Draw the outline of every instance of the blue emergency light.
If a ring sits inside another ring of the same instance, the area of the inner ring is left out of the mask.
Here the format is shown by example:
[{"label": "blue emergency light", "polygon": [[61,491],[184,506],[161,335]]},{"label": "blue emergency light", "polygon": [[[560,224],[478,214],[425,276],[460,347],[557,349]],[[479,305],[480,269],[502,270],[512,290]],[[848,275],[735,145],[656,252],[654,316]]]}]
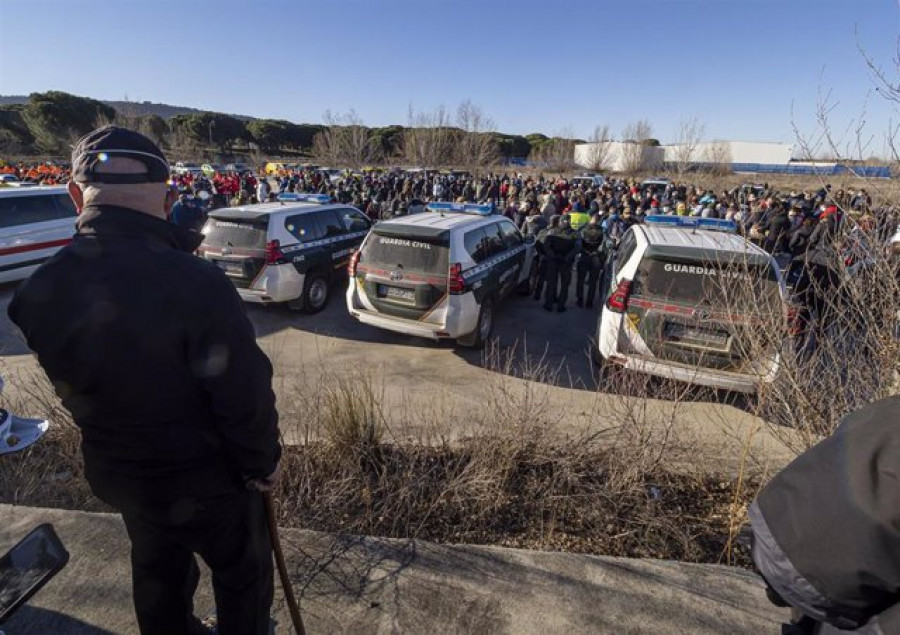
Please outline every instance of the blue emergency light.
[{"label": "blue emergency light", "polygon": [[281,202],[304,202],[324,204],[331,202],[331,197],[326,194],[304,194],[298,193],[284,192],[277,195],[277,200]]},{"label": "blue emergency light", "polygon": [[691,217],[667,215],[649,215],[644,219],[647,224],[659,226],[689,228],[728,232],[733,232],[737,231],[737,225],[731,220],[697,217]]},{"label": "blue emergency light", "polygon": [[492,214],[494,210],[493,206],[489,204],[476,204],[466,203],[444,202],[433,202],[426,205],[428,211],[443,213],[464,213],[481,215],[486,216]]}]

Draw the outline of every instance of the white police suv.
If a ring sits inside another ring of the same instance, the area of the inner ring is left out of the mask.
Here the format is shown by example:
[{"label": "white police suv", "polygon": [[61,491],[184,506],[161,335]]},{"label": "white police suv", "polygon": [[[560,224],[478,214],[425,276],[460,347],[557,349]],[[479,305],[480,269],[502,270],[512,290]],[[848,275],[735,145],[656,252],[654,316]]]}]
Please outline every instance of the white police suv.
[{"label": "white police suv", "polygon": [[464,346],[480,347],[488,340],[492,332],[496,308],[505,297],[528,284],[533,256],[533,241],[525,239],[510,219],[492,214],[492,206],[449,203],[430,203],[425,213],[393,219],[376,224],[350,262],[350,282],[347,292],[347,304],[350,314],[363,323],[389,330],[435,340],[451,339]]},{"label": "white police suv", "polygon": [[344,274],[351,255],[357,248],[372,226],[370,220],[357,209],[346,205],[332,203],[328,195],[284,194],[279,196],[279,202],[213,210],[203,229],[204,239],[197,254],[215,264],[230,277],[244,301],[264,304],[285,303],[291,308],[311,313],[319,312],[326,306],[333,282]]},{"label": "white police suv", "polygon": [[648,216],[645,223],[629,228],[608,263],[605,279],[609,284],[606,302],[599,315],[594,359],[602,369],[613,363],[632,370],[695,384],[748,393],[756,392],[760,384],[773,381],[780,367],[782,345],[787,332],[787,307],[780,269],[772,256],[735,233],[735,224],[724,220],[667,216]]}]

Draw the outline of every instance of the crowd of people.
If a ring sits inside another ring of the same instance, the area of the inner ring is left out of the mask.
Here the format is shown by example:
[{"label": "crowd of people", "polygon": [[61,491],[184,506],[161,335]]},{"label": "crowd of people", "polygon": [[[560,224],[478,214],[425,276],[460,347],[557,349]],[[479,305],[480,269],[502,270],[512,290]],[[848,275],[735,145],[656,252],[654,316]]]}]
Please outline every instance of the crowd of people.
[{"label": "crowd of people", "polygon": [[[733,221],[739,233],[777,258],[802,305],[801,320],[808,323],[812,315],[824,316],[830,290],[836,286],[835,258],[841,258],[849,266],[869,260],[873,249],[885,245],[896,231],[898,218],[895,208],[876,206],[866,189],[846,190],[824,185],[816,189],[780,192],[767,184],[745,185],[718,192],[697,186],[660,179],[646,181],[593,179],[501,174],[474,177],[464,172],[441,173],[390,171],[377,174],[346,173],[337,179],[316,170],[300,170],[271,178],[274,185],[256,200],[267,200],[282,192],[305,192],[325,194],[338,201],[356,206],[375,221],[422,212],[429,201],[477,202],[492,205],[496,213],[508,216],[526,236],[535,236],[540,264],[531,287],[536,298],[544,297],[544,308],[564,311],[573,268],[577,273],[576,293],[578,306],[593,306],[602,269],[611,248],[631,225],[642,222],[650,214],[722,219]],[[844,223],[845,214],[856,222]]]},{"label": "crowd of people", "polygon": [[[897,229],[897,212],[892,208],[876,206],[866,189],[834,189],[829,184],[814,189],[780,192],[767,184],[745,185],[721,191],[660,179],[646,181],[502,173],[474,176],[467,172],[388,169],[381,171],[335,171],[300,166],[270,175],[249,172],[171,173],[170,181],[180,195],[170,219],[179,226],[199,231],[211,209],[273,201],[282,193],[318,193],[361,210],[374,221],[423,212],[430,201],[474,202],[491,205],[496,213],[510,217],[525,234],[536,239],[540,265],[532,285],[536,297],[544,296],[544,308],[564,310],[573,269],[577,270],[577,305],[593,306],[600,272],[611,247],[630,226],[651,215],[668,215],[732,220],[741,235],[776,256],[800,296],[808,298],[806,314],[824,314],[827,291],[835,285],[835,238],[848,214],[854,218],[853,231],[843,232],[840,255],[848,265],[865,261],[872,250],[887,242]],[[10,174],[21,180],[44,184],[64,184],[71,174],[66,163],[0,166],[0,174]]]},{"label": "crowd of people", "polygon": [[0,176],[8,175],[19,181],[48,186],[66,184],[71,176],[71,170],[68,163],[42,162],[44,163],[27,164],[20,162],[15,164],[0,162]]}]

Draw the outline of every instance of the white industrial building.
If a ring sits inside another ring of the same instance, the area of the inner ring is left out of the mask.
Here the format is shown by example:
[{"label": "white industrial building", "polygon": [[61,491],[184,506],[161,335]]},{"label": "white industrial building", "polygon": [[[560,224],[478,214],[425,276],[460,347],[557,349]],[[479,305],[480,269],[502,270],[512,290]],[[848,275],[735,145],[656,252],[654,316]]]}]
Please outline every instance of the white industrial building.
[{"label": "white industrial building", "polygon": [[640,165],[645,169],[656,169],[662,165],[664,158],[661,148],[628,142],[609,141],[609,142],[579,144],[574,147],[574,162],[580,166],[593,170],[613,172],[630,172],[629,166]]},{"label": "white industrial building", "polygon": [[795,161],[803,160],[802,149],[795,144],[728,141],[718,141],[699,143],[691,147],[684,144],[672,144],[653,147],[629,142],[612,142],[576,144],[574,161],[584,168],[615,172],[629,172],[639,165],[641,170],[655,170],[681,163],[689,163],[693,165],[728,164],[736,171],[758,171],[757,166],[765,170],[788,165]]}]

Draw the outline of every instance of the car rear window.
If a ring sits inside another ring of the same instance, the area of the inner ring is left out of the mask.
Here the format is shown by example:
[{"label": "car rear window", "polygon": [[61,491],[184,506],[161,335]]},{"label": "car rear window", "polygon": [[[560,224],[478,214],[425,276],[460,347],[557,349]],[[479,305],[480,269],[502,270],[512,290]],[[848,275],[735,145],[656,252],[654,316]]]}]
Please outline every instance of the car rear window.
[{"label": "car rear window", "polygon": [[268,217],[258,219],[222,219],[210,218],[204,227],[202,232],[204,236],[203,244],[220,247],[232,247],[250,249],[265,249],[268,224]]},{"label": "car rear window", "polygon": [[714,306],[725,307],[733,311],[746,311],[761,310],[768,306],[770,310],[777,310],[780,305],[780,291],[774,268],[764,265],[742,262],[731,263],[684,259],[666,259],[658,257],[646,257],[640,263],[633,281],[633,295],[693,304],[705,301]]},{"label": "car rear window", "polygon": [[5,228],[58,220],[76,217],[76,208],[67,194],[54,194],[50,195],[13,196],[0,198],[0,228]]},{"label": "car rear window", "polygon": [[446,275],[449,265],[449,246],[443,241],[429,238],[397,237],[378,234],[377,229],[363,245],[360,257],[360,263],[380,268],[393,269],[400,267],[411,272]]}]

